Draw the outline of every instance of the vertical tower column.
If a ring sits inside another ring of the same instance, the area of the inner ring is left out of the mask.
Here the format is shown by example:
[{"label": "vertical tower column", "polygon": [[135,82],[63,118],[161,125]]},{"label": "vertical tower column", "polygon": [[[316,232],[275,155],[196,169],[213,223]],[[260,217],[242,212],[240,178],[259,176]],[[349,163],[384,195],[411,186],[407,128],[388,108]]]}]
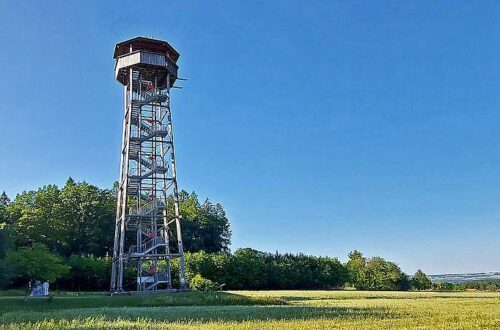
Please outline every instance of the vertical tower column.
[{"label": "vertical tower column", "polygon": [[[185,272],[185,262],[184,258],[182,238],[181,223],[181,218],[179,204],[179,196],[177,182],[176,178],[177,176],[176,171],[176,167],[174,147],[174,140],[172,118],[172,112],[169,106],[167,114],[168,124],[168,130],[170,133],[171,144],[170,153],[171,164],[173,181],[173,194],[174,202],[175,222],[177,234],[177,238],[179,255],[180,260],[179,264],[180,270],[180,284],[182,289],[186,289]],[[167,78],[167,88],[168,94],[170,97],[170,87]]]}]

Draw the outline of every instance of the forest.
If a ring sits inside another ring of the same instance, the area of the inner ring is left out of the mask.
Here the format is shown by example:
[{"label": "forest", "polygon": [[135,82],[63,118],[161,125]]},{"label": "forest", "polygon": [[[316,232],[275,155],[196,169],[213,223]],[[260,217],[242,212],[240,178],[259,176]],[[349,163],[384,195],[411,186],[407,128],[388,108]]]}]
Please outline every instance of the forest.
[{"label": "forest", "polygon": [[[25,288],[28,282],[36,280],[48,280],[55,289],[79,291],[104,291],[109,289],[109,284],[116,204],[116,185],[110,189],[102,189],[85,182],[76,182],[70,177],[63,187],[47,185],[32,191],[25,191],[11,199],[4,193],[0,198],[0,287],[5,288]],[[330,289],[353,288],[360,290],[454,290],[472,287],[477,289],[496,290],[498,283],[487,283],[465,286],[442,283],[432,284],[426,274],[419,270],[412,276],[405,274],[396,263],[377,257],[366,258],[359,250],[350,252],[347,263],[340,262],[338,258],[300,254],[262,252],[251,248],[242,248],[230,252],[231,235],[230,224],[222,205],[206,199],[201,203],[196,193],[182,191],[180,195],[180,208],[183,219],[183,239],[186,251],[186,274],[191,288],[205,290],[218,289]],[[127,286],[133,286],[135,273],[131,267],[126,273]],[[177,266],[174,262],[173,266],[174,274]]]}]

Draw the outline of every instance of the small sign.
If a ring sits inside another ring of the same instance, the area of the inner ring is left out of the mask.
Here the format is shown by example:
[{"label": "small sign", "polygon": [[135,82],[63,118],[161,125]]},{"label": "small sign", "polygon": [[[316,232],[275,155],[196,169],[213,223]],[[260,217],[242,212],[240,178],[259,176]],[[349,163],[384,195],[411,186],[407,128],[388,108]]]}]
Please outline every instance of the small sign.
[{"label": "small sign", "polygon": [[137,277],[137,281],[140,285],[141,282],[142,284],[153,283],[155,282],[154,276],[143,276],[141,277]]},{"label": "small sign", "polygon": [[33,287],[31,291],[30,296],[34,297],[38,297],[49,296],[49,283],[47,282],[42,283],[38,282]]}]

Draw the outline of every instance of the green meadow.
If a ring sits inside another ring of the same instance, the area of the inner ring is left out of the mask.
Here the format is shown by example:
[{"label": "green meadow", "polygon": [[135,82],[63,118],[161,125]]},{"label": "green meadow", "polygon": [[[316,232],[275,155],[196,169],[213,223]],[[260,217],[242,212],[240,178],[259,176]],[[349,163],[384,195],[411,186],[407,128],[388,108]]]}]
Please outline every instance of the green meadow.
[{"label": "green meadow", "polygon": [[456,292],[451,293],[427,292],[311,291],[229,291],[225,292],[193,292],[139,296],[118,296],[110,297],[103,294],[58,294],[50,301],[45,298],[35,298],[23,303],[23,297],[12,293],[3,293],[0,297],[0,328],[9,329],[201,329],[408,329],[500,329],[500,293],[490,292]]}]

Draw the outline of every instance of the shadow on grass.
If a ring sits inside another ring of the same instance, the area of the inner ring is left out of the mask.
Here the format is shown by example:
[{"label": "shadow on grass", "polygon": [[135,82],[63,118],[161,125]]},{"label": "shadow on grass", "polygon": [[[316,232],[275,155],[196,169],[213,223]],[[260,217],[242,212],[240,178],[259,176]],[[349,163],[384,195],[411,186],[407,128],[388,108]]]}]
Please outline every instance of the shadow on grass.
[{"label": "shadow on grass", "polygon": [[[32,299],[25,303],[18,297],[0,298],[0,324],[15,324],[30,322],[38,322],[43,320],[88,322],[97,319],[105,321],[125,320],[134,321],[194,322],[264,320],[293,320],[349,318],[395,318],[399,315],[382,308],[360,308],[301,306],[288,305],[284,299],[271,297],[254,297],[224,292],[186,292],[180,293],[111,297],[102,296],[72,297],[55,297],[53,301],[49,302],[45,299]],[[305,297],[292,297],[296,300]]]},{"label": "shadow on grass", "polygon": [[229,321],[250,321],[289,320],[328,319],[347,318],[354,319],[375,318],[379,319],[388,318],[398,318],[399,315],[382,308],[361,308],[327,307],[281,306],[178,306],[174,307],[133,307],[74,309],[40,312],[13,312],[0,315],[0,324],[35,322],[45,320],[66,321],[100,319],[104,321],[127,320],[132,321],[137,320],[157,322],[194,322]]},{"label": "shadow on grass", "polygon": [[286,301],[279,297],[254,297],[224,292],[204,292],[194,291],[192,292],[166,293],[159,293],[143,295],[123,296],[100,296],[96,295],[82,296],[56,296],[50,301],[45,298],[31,298],[24,302],[22,297],[0,297],[0,314],[13,311],[22,312],[48,311],[55,310],[79,309],[113,307],[155,307],[178,306],[232,306],[236,305],[245,306],[287,305]]},{"label": "shadow on grass", "polygon": [[396,294],[402,293],[400,295],[374,294],[363,294],[363,291],[355,291],[361,293],[357,295],[335,295],[313,296],[281,296],[279,297],[287,303],[291,302],[310,301],[335,300],[337,301],[350,300],[383,300],[381,299],[390,300],[409,300],[420,299],[418,300],[427,299],[458,299],[462,298],[473,299],[492,299],[488,296],[474,296],[448,295],[432,292],[420,292],[422,293],[396,291]]}]

